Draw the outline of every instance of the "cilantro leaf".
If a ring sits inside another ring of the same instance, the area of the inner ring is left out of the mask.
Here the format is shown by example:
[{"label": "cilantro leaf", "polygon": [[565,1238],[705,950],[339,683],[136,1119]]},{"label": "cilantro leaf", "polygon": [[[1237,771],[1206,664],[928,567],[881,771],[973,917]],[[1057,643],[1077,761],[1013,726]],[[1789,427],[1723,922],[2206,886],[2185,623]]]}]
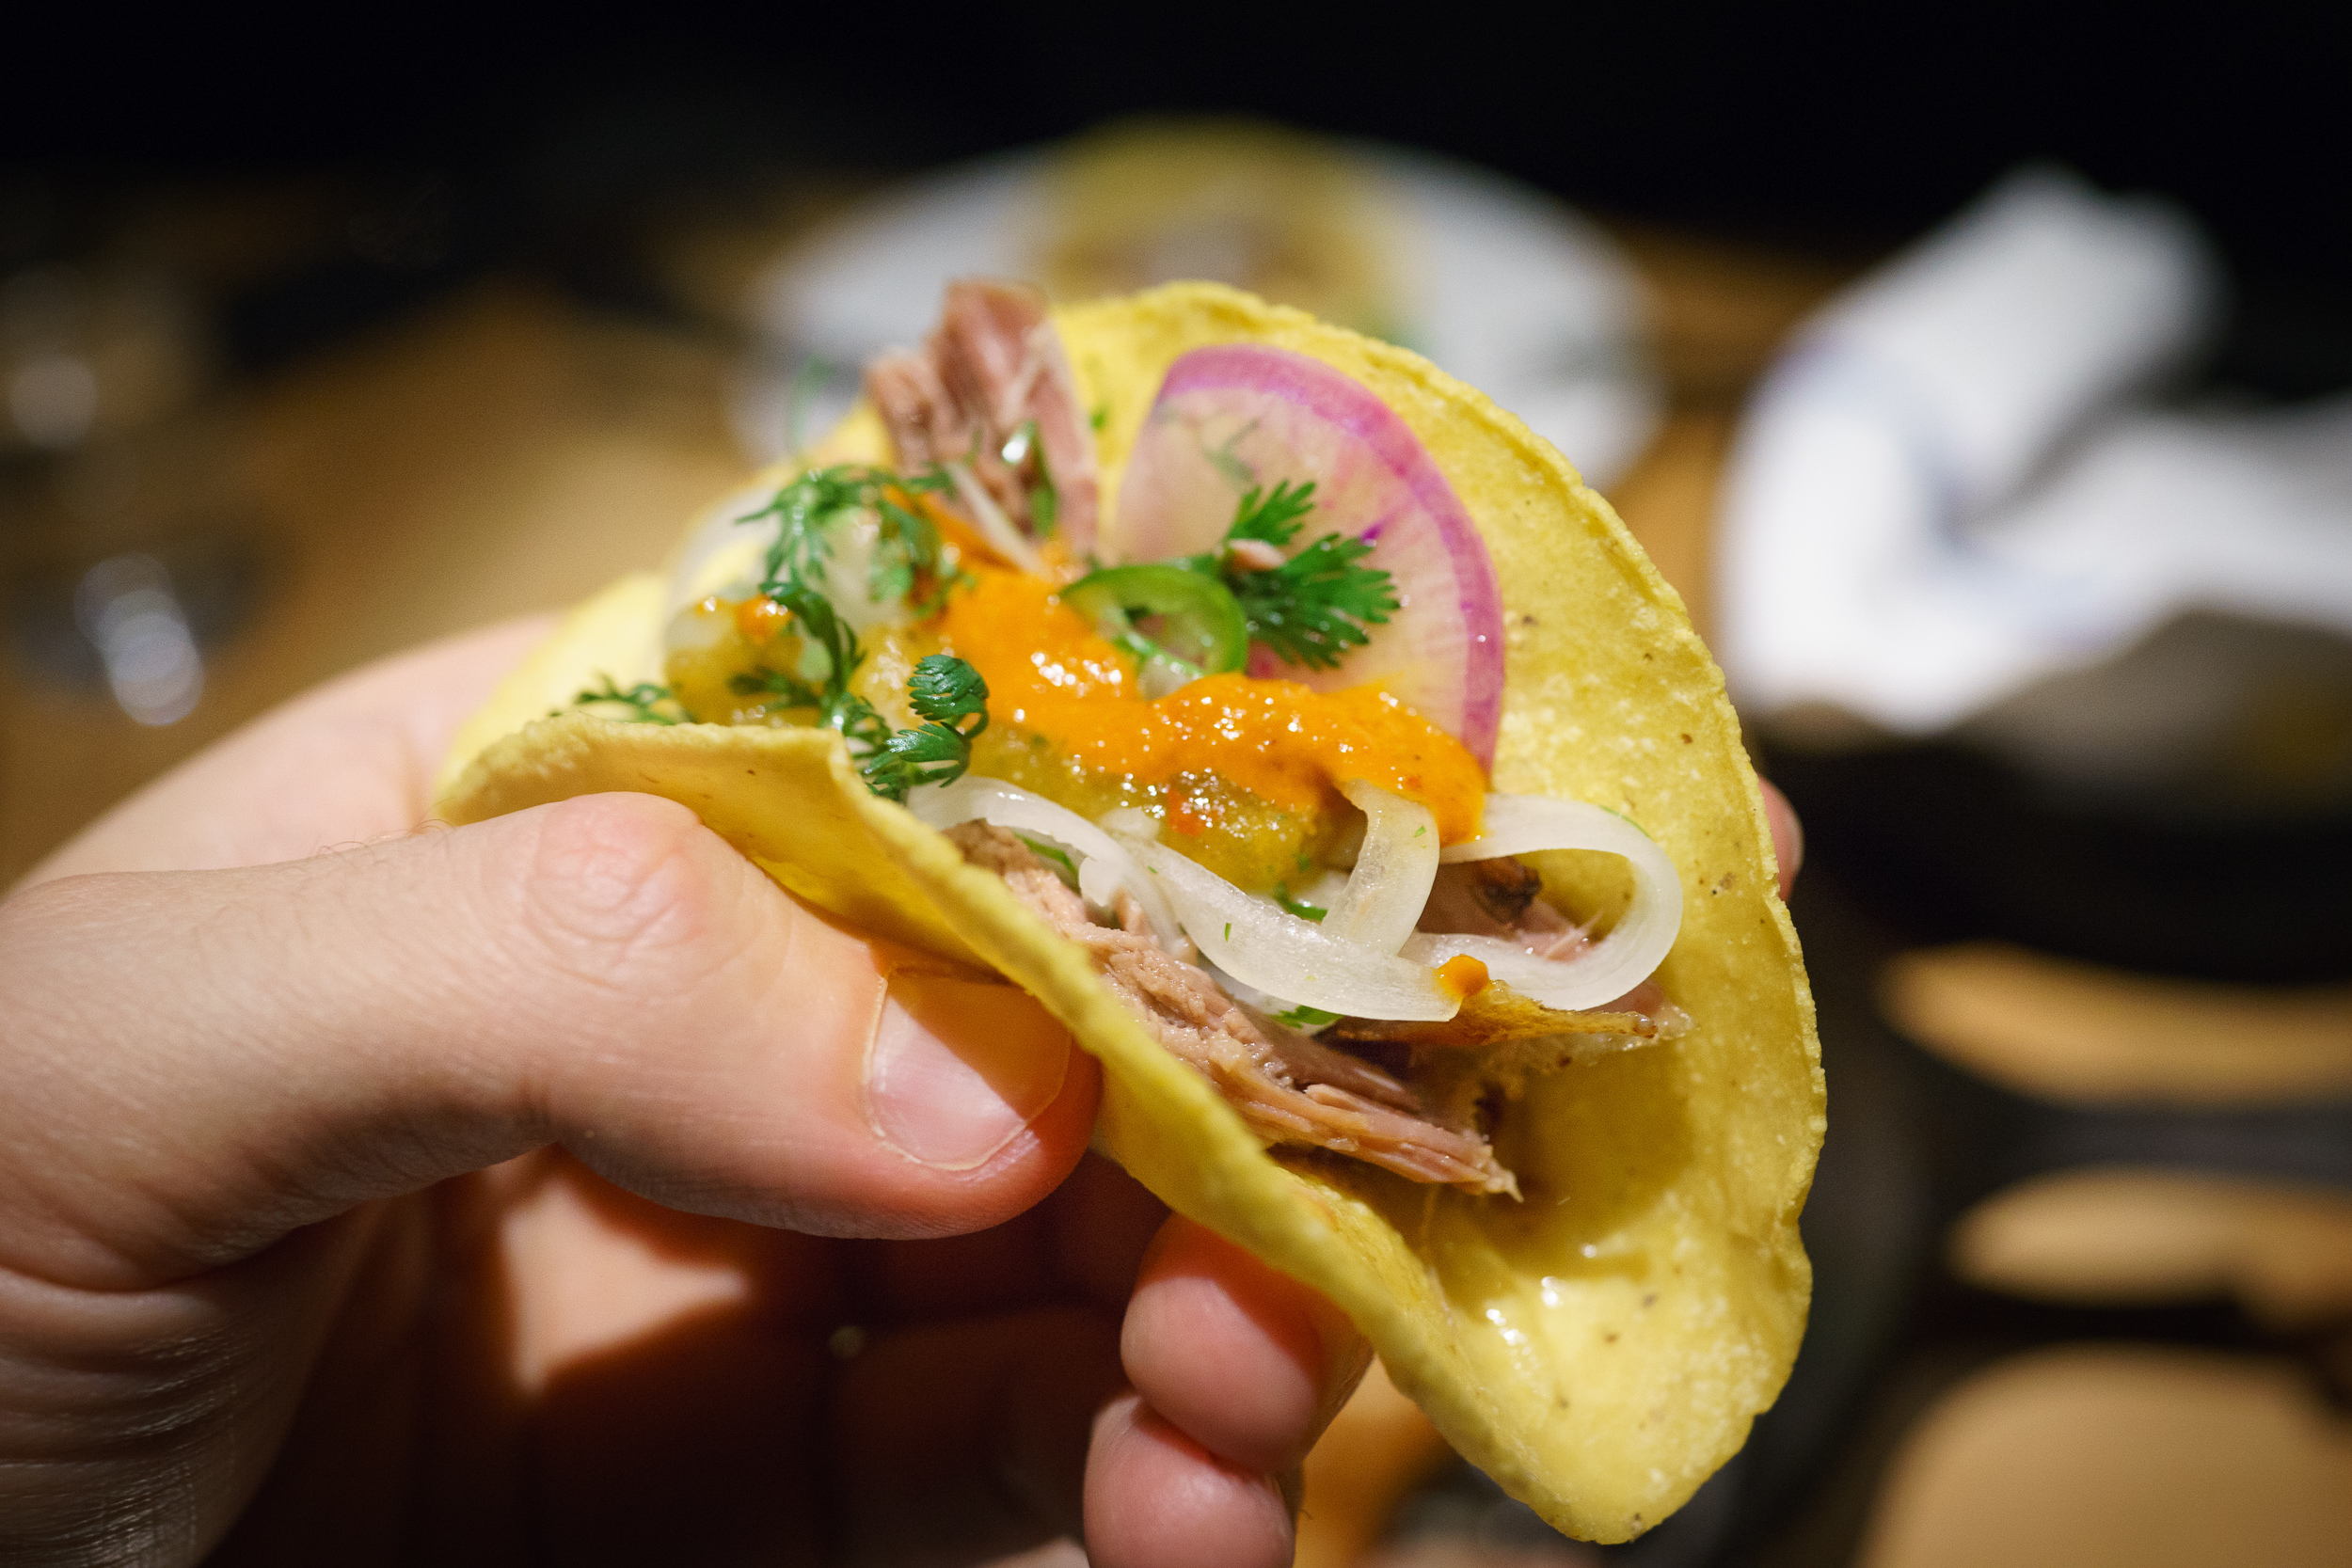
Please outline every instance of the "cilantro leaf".
[{"label": "cilantro leaf", "polygon": [[599,687],[580,691],[574,699],[574,706],[585,707],[599,705],[618,705],[626,709],[625,721],[675,725],[694,721],[667,686],[652,682],[640,682],[627,689],[619,689],[610,673],[599,673]]},{"label": "cilantro leaf", "polygon": [[[861,763],[861,771],[874,794],[901,802],[909,789],[923,784],[950,783],[963,775],[970,764],[971,741],[988,727],[986,682],[970,664],[947,655],[931,655],[919,661],[909,684],[910,703],[926,722],[915,728],[895,731]],[[977,718],[977,722],[966,727],[964,721]]]},{"label": "cilantro leaf", "polygon": [[[922,719],[960,729],[960,733],[975,737],[985,730],[989,721],[985,705],[989,689],[974,666],[949,655],[930,655],[918,662],[909,683],[910,703]],[[968,730],[961,730],[961,721],[977,716],[979,723]]]},{"label": "cilantro leaf", "polygon": [[1021,833],[1016,833],[1038,856],[1059,868],[1063,880],[1075,886],[1079,875],[1075,862],[1068,852],[1045,840]]},{"label": "cilantro leaf", "polygon": [[1280,481],[1269,492],[1255,486],[1242,497],[1219,554],[1186,558],[1183,564],[1220,578],[1241,607],[1251,641],[1263,642],[1288,663],[1321,669],[1334,668],[1350,650],[1370,641],[1366,626],[1384,624],[1400,607],[1390,572],[1359,564],[1374,546],[1336,531],[1327,533],[1274,566],[1259,570],[1246,563],[1232,546],[1243,542],[1285,548],[1303,528],[1305,515],[1313,508],[1313,482],[1295,487]]},{"label": "cilantro leaf", "polygon": [[881,528],[869,568],[869,596],[878,603],[905,599],[913,594],[918,575],[938,576],[941,562],[941,543],[936,526],[927,517],[885,495],[877,498],[876,509]]},{"label": "cilantro leaf", "polygon": [[918,577],[937,577],[942,570],[941,543],[936,528],[919,511],[902,504],[896,497],[947,490],[952,481],[937,467],[912,476],[861,465],[838,465],[806,471],[781,488],[767,506],[737,519],[745,524],[775,519],[779,531],[767,554],[762,591],[783,603],[779,589],[791,583],[824,590],[832,549],[829,531],[834,523],[862,511],[872,511],[880,525],[867,584],[870,596],[879,602],[903,598],[913,592]]},{"label": "cilantro leaf", "polygon": [[738,695],[774,694],[788,707],[814,709],[819,723],[841,733],[870,790],[898,800],[917,784],[951,782],[969,767],[971,740],[987,727],[986,684],[970,664],[938,654],[920,660],[910,681],[910,702],[926,723],[898,731],[849,684],[866,656],[852,626],[841,616],[825,591],[830,526],[855,512],[870,512],[880,524],[867,587],[877,601],[909,596],[920,578],[942,578],[944,568],[938,529],[898,498],[949,487],[943,470],[905,477],[882,468],[844,465],[805,472],[779,490],[770,505],[738,521],[777,520],[777,537],[769,548],[760,593],[785,610],[807,645],[822,654],[822,682],[772,669],[737,673],[729,685]]},{"label": "cilantro leaf", "polygon": [[1277,567],[1264,571],[1227,571],[1226,582],[1243,610],[1252,639],[1263,642],[1287,662],[1322,670],[1335,667],[1348,651],[1370,641],[1365,626],[1383,624],[1400,606],[1389,572],[1358,564],[1374,547],[1361,540],[1334,532],[1318,539]]},{"label": "cilantro leaf", "polygon": [[783,672],[742,673],[731,678],[729,687],[740,696],[771,691],[785,698],[787,706],[815,708],[820,724],[836,730],[850,742],[853,757],[867,758],[885,747],[892,732],[888,723],[866,700],[850,690],[848,682],[866,657],[853,631],[822,594],[797,581],[778,585],[769,595],[787,610],[809,642],[823,652],[828,665],[821,686]]},{"label": "cilantro leaf", "polygon": [[1312,481],[1295,489],[1286,481],[1277,483],[1270,494],[1256,486],[1244,494],[1225,540],[1229,545],[1235,540],[1258,540],[1279,546],[1287,546],[1304,525],[1300,520],[1313,508],[1312,497],[1316,486]]},{"label": "cilantro leaf", "polygon": [[1318,923],[1324,920],[1328,912],[1327,908],[1295,899],[1289,895],[1286,882],[1278,885],[1275,891],[1276,901],[1285,911],[1295,916]]},{"label": "cilantro leaf", "polygon": [[737,673],[729,679],[730,690],[741,696],[770,695],[782,699],[776,705],[787,709],[814,709],[818,726],[833,728],[849,740],[853,758],[868,757],[885,746],[892,732],[889,723],[865,699],[841,688],[815,686],[784,672],[767,670]]},{"label": "cilantro leaf", "polygon": [[1275,1015],[1276,1021],[1295,1028],[1305,1029],[1319,1028],[1338,1022],[1341,1015],[1302,1005]]},{"label": "cilantro leaf", "polygon": [[910,703],[925,723],[898,731],[849,685],[866,656],[853,626],[841,616],[826,592],[831,526],[856,513],[871,514],[878,526],[869,566],[868,595],[877,602],[906,599],[925,578],[936,583],[936,600],[963,574],[946,574],[938,528],[903,498],[950,488],[951,479],[938,467],[912,476],[853,464],[806,471],[780,489],[768,506],[737,520],[746,524],[774,518],[778,534],[768,549],[760,593],[785,610],[805,643],[823,657],[821,682],[774,669],[738,673],[728,683],[737,695],[773,694],[786,707],[814,709],[818,722],[841,734],[871,791],[899,800],[911,787],[960,778],[969,766],[971,740],[987,728],[986,684],[972,666],[949,656],[932,655],[919,661],[910,682]]}]

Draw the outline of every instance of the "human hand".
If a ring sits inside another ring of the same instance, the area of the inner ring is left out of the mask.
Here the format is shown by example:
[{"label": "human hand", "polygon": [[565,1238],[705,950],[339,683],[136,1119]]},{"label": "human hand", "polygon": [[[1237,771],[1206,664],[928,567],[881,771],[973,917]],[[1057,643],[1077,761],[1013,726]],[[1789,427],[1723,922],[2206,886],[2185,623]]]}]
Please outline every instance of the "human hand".
[{"label": "human hand", "polygon": [[1281,1563],[1291,1549],[1287,1476],[1366,1364],[1361,1340],[1323,1301],[1166,1210],[1086,1148],[1099,1086],[1095,1064],[1030,1000],[873,946],[793,902],[676,805],[635,795],[584,799],[460,830],[416,832],[435,762],[455,725],[544,627],[522,624],[434,647],[339,681],[238,734],[104,818],[0,907],[0,1560],[28,1563],[246,1561],[981,1561],[1081,1533],[1097,1564]]}]

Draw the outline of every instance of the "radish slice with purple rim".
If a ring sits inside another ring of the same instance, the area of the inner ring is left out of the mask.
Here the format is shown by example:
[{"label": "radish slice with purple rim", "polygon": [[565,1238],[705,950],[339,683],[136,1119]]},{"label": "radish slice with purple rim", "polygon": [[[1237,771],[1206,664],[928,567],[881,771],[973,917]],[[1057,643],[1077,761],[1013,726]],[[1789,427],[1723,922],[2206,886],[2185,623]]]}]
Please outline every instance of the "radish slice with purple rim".
[{"label": "radish slice with purple rim", "polygon": [[1485,767],[1492,767],[1504,681],[1502,607],[1494,572],[1475,526],[1428,451],[1401,418],[1360,383],[1311,357],[1257,344],[1230,344],[1194,350],[1172,364],[1131,454],[1104,546],[1106,561],[1149,562],[1217,549],[1245,493],[1282,482],[1315,483],[1314,505],[1291,546],[1293,552],[1332,531],[1365,539],[1375,546],[1363,564],[1390,572],[1401,609],[1332,670],[1286,665],[1262,646],[1254,648],[1250,674],[1296,680],[1322,691],[1375,683],[1460,740]]}]

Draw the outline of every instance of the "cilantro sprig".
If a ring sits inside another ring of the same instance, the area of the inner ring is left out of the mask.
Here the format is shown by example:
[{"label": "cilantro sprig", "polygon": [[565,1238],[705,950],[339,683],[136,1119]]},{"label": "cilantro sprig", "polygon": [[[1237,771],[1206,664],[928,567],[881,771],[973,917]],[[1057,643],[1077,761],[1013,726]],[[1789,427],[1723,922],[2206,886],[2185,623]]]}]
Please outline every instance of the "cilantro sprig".
[{"label": "cilantro sprig", "polygon": [[641,682],[621,689],[609,673],[599,673],[597,687],[580,690],[574,698],[575,707],[618,706],[625,710],[625,721],[671,725],[694,721],[667,686],[653,682]]},{"label": "cilantro sprig", "polygon": [[810,681],[787,672],[769,670],[739,673],[730,678],[730,688],[737,695],[774,694],[785,707],[816,709],[818,723],[843,734],[854,755],[862,759],[882,751],[892,734],[891,726],[869,703],[850,689],[849,682],[866,656],[853,630],[838,614],[826,595],[797,579],[764,584],[765,593],[787,610],[811,646],[820,653],[827,667],[821,680]]},{"label": "cilantro sprig", "polygon": [[1077,884],[1079,875],[1076,863],[1067,851],[1046,840],[1026,834],[1017,834],[1040,858],[1051,863],[1064,881],[1073,886]]},{"label": "cilantro sprig", "polygon": [[884,798],[901,801],[910,788],[923,784],[950,783],[962,776],[970,765],[971,742],[988,728],[987,684],[973,666],[951,656],[935,654],[919,660],[909,683],[910,703],[924,724],[892,733],[882,749],[861,764],[869,789]]},{"label": "cilantro sprig", "polygon": [[[737,696],[770,696],[779,708],[813,710],[818,723],[840,733],[870,790],[898,801],[914,785],[953,782],[969,768],[971,742],[988,727],[986,682],[971,665],[948,655],[931,655],[919,660],[909,681],[910,704],[923,723],[898,730],[850,683],[867,655],[852,627],[826,594],[830,526],[853,511],[871,509],[881,523],[868,582],[874,599],[905,598],[924,577],[946,590],[939,537],[930,521],[893,497],[947,487],[948,479],[937,470],[909,477],[878,468],[841,466],[806,472],[780,490],[769,505],[738,521],[777,520],[778,534],[768,549],[760,593],[783,609],[823,672],[811,675],[765,668],[734,673],[728,686]],[[579,692],[575,705],[619,706],[631,721],[665,724],[695,721],[668,687],[647,681],[622,689],[606,674],[597,687]]]},{"label": "cilantro sprig", "polygon": [[1041,440],[1038,420],[1031,419],[1019,425],[1001,446],[998,456],[1018,476],[1025,464],[1034,455],[1036,476],[1023,486],[1028,508],[1032,533],[1040,540],[1052,539],[1057,530],[1059,497]]},{"label": "cilantro sprig", "polygon": [[1236,540],[1257,540],[1279,546],[1286,546],[1303,527],[1303,518],[1313,509],[1314,482],[1295,487],[1287,481],[1278,482],[1270,492],[1255,485],[1243,496],[1225,539],[1229,546]]},{"label": "cilantro sprig", "polygon": [[939,467],[910,475],[861,465],[839,465],[807,471],[781,488],[768,505],[737,520],[743,525],[775,519],[779,530],[767,553],[762,591],[784,604],[779,587],[797,584],[823,591],[828,585],[828,563],[833,552],[831,526],[858,512],[871,511],[880,530],[868,566],[867,595],[880,604],[904,599],[926,578],[938,582],[945,575],[939,531],[930,519],[898,498],[951,489],[951,479]]},{"label": "cilantro sprig", "polygon": [[769,505],[738,520],[748,524],[774,518],[778,533],[768,549],[760,593],[782,609],[824,669],[819,676],[766,669],[734,674],[729,686],[738,695],[773,695],[783,707],[813,709],[818,723],[840,733],[872,792],[898,801],[917,784],[952,782],[969,767],[971,741],[987,727],[986,684],[972,666],[948,655],[932,655],[919,660],[909,683],[910,703],[924,723],[899,731],[849,684],[866,656],[852,626],[839,613],[827,592],[832,526],[857,512],[871,512],[880,524],[866,586],[877,603],[906,599],[927,578],[942,596],[954,578],[946,570],[937,527],[898,498],[950,488],[949,477],[937,467],[910,477],[879,467],[842,465],[805,472],[779,490]]},{"label": "cilantro sprig", "polygon": [[[914,728],[895,730],[870,704],[846,688],[847,676],[818,685],[776,670],[737,674],[729,683],[738,695],[775,694],[787,708],[814,708],[819,724],[841,732],[870,791],[886,799],[902,801],[908,790],[919,784],[951,783],[969,768],[971,744],[988,726],[986,682],[971,665],[949,655],[930,655],[918,661],[909,684],[910,705],[925,722]],[[807,623],[822,641],[829,633],[837,669],[853,670],[865,657],[852,633],[826,607]]]},{"label": "cilantro sprig", "polygon": [[1304,519],[1313,508],[1314,483],[1295,486],[1280,481],[1270,491],[1255,485],[1243,496],[1217,556],[1193,558],[1191,563],[1219,578],[1242,608],[1252,641],[1263,642],[1286,662],[1319,670],[1334,668],[1349,651],[1369,641],[1368,626],[1383,624],[1401,607],[1390,572],[1359,564],[1375,546],[1365,541],[1332,531],[1274,566],[1255,569],[1232,546],[1242,543],[1286,548],[1305,526]]}]

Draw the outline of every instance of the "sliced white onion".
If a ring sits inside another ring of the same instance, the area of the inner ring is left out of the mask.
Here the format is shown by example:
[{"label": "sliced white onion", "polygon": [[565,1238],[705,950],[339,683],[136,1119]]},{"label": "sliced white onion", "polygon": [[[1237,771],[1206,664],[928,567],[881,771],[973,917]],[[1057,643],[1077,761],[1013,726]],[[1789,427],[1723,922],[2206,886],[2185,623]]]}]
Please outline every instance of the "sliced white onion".
[{"label": "sliced white onion", "polygon": [[1200,672],[1193,666],[1157,655],[1142,661],[1136,685],[1146,700],[1155,700],[1178,690],[1200,678]]},{"label": "sliced white onion", "polygon": [[1004,559],[1032,576],[1043,574],[1042,559],[964,463],[952,463],[946,465],[960,499],[971,515],[985,542]]},{"label": "sliced white onion", "polygon": [[773,502],[776,486],[770,485],[740,490],[709,509],[693,535],[675,553],[670,565],[666,614],[743,579],[756,580],[775,527],[771,518],[765,527],[748,527],[742,521]]},{"label": "sliced white onion", "polygon": [[1254,897],[1177,852],[1139,836],[1123,836],[1121,842],[1160,883],[1181,924],[1210,963],[1274,998],[1356,1018],[1439,1021],[1451,1018],[1459,1007],[1458,1000],[1439,986],[1433,969],[1364,944],[1339,940],[1316,924],[1290,914],[1270,902]]},{"label": "sliced white onion", "polygon": [[1137,837],[1152,842],[1157,842],[1160,824],[1149,812],[1139,807],[1129,806],[1112,809],[1096,819],[1097,825],[1114,835]]},{"label": "sliced white onion", "polygon": [[967,821],[980,820],[1046,839],[1072,853],[1078,863],[1079,893],[1099,909],[1110,910],[1121,886],[1133,892],[1162,947],[1177,952],[1182,944],[1182,930],[1159,885],[1119,842],[1081,816],[1044,798],[999,780],[969,775],[946,785],[921,785],[908,792],[907,808],[930,827],[942,831]]},{"label": "sliced white onion", "polygon": [[1340,791],[1366,816],[1366,836],[1344,891],[1331,903],[1320,926],[1323,932],[1341,941],[1359,943],[1387,955],[1394,955],[1412,933],[1428,900],[1439,861],[1439,842],[1435,818],[1429,808],[1359,779],[1343,784]]},{"label": "sliced white onion", "polygon": [[1289,1010],[1292,1004],[1263,991],[1213,964],[1204,963],[1203,967],[1223,991],[1233,1000],[1268,1014],[1279,1014]]},{"label": "sliced white onion", "polygon": [[830,556],[823,563],[821,589],[839,615],[855,631],[864,635],[878,627],[903,624],[910,616],[904,596],[877,599],[871,594],[874,557],[882,534],[879,517],[870,511],[862,509],[828,527]]},{"label": "sliced white onion", "polygon": [[733,628],[732,617],[724,615],[707,615],[695,612],[691,603],[672,611],[663,628],[662,652],[665,660],[673,655],[701,653],[717,646]]},{"label": "sliced white onion", "polygon": [[1636,884],[1631,904],[1606,937],[1568,960],[1541,959],[1505,940],[1456,934],[1416,934],[1402,944],[1403,957],[1433,966],[1460,954],[1485,962],[1490,977],[1549,1006],[1571,1010],[1593,1008],[1618,998],[1650,976],[1674,944],[1682,914],[1682,890],[1677,870],[1661,847],[1624,817],[1586,802],[1544,797],[1489,794],[1485,804],[1485,830],[1478,838],[1444,848],[1440,859],[1449,863],[1554,849],[1597,850],[1626,859]]}]

